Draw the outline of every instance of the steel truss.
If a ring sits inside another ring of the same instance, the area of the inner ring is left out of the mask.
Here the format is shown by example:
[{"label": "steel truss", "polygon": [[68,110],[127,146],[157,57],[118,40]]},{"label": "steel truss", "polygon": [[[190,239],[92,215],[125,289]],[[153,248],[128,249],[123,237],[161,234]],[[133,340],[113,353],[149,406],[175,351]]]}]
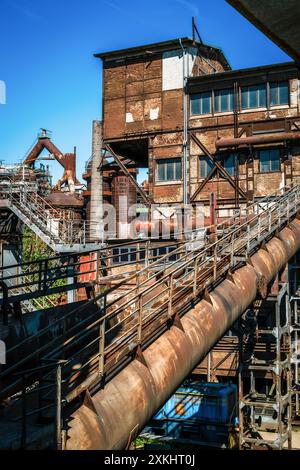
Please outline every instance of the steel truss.
[{"label": "steel truss", "polygon": [[251,308],[245,313],[245,320],[241,322],[239,382],[239,421],[240,425],[239,442],[240,449],[256,449],[261,447],[282,450],[285,445],[291,450],[292,394],[291,349],[291,314],[288,282],[278,284],[276,293],[271,293],[265,300],[256,300]]}]

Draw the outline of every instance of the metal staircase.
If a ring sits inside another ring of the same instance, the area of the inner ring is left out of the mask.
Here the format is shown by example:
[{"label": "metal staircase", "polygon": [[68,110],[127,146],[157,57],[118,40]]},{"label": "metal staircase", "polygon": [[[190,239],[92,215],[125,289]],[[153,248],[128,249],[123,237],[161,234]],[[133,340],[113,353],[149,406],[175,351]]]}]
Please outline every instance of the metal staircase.
[{"label": "metal staircase", "polygon": [[13,213],[55,252],[79,252],[83,250],[99,248],[99,242],[89,242],[90,224],[89,222],[72,219],[69,210],[58,210],[48,203],[43,197],[38,194],[36,184],[23,181],[16,181],[12,179],[8,179],[5,183],[1,185],[0,191],[1,207],[9,208]]},{"label": "metal staircase", "polygon": [[[1,372],[0,380],[8,380],[14,373],[32,366],[32,357],[38,353],[41,361],[63,362],[61,372],[64,385],[63,399],[66,406],[86,390],[92,394],[101,385],[107,384],[111,380],[135,358],[140,355],[142,361],[142,351],[154,342],[174,323],[181,330],[181,320],[200,300],[208,289],[213,289],[221,279],[242,265],[266,242],[296,216],[300,209],[300,186],[295,186],[256,202],[250,206],[240,208],[234,217],[216,227],[216,240],[201,247],[196,243],[189,241],[176,249],[128,277],[125,282],[134,281],[134,287],[122,291],[122,283],[91,299],[84,307],[80,307],[58,319],[51,325],[38,332],[36,336],[39,346],[38,350],[33,351],[34,336],[25,339],[7,352],[9,361],[11,353],[18,353],[19,363],[12,363]],[[81,308],[87,308],[87,314],[81,322],[70,326],[68,322],[72,315],[77,315]],[[35,383],[38,377],[29,369],[27,387]],[[49,341],[50,329],[59,327],[61,334]],[[27,345],[31,344],[30,355],[25,356]],[[59,413],[65,413],[59,407]],[[97,312],[91,310],[96,306]],[[1,391],[5,398],[5,390]]]},{"label": "metal staircase", "polygon": [[[166,328],[175,315],[183,315],[195,299],[199,299],[199,293],[213,285],[227,273],[244,263],[253,252],[266,240],[287,223],[300,209],[300,185],[286,191],[283,195],[271,196],[240,210],[233,218],[217,226],[217,240],[202,247],[196,242],[189,241],[129,276],[115,286],[88,301],[91,305],[95,305],[99,310],[98,320],[94,323],[94,313],[84,319],[86,323],[92,320],[90,333],[84,328],[72,337],[72,329],[67,329],[61,339],[60,346],[48,355],[54,360],[60,359],[66,355],[74,342],[87,344],[88,334],[96,331],[97,341],[92,342],[96,349],[88,362],[90,374],[92,369],[91,360],[95,365],[96,375],[106,373],[119,366],[121,357],[126,357],[132,350],[145,342],[149,344],[158,331]],[[103,360],[109,351],[110,360],[107,366]],[[59,319],[60,324],[73,315],[70,311],[64,319]],[[73,352],[71,361],[76,361],[77,352]],[[69,343],[65,341],[69,334],[73,340]],[[80,376],[76,370],[76,380]]]}]

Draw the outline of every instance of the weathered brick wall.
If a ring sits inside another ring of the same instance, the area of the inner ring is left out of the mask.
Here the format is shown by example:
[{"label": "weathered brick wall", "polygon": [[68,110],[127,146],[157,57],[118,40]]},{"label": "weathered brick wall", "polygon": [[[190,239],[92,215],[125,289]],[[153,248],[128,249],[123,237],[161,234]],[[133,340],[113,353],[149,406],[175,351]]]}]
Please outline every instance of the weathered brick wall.
[{"label": "weathered brick wall", "polygon": [[103,100],[104,122],[104,138],[107,140],[111,138],[122,137],[126,134],[150,130],[160,129],[162,124],[161,118],[162,102],[162,61],[161,57],[151,58],[151,59],[120,65],[104,65],[103,76]]},{"label": "weathered brick wall", "polygon": [[207,53],[205,50],[201,50],[202,55],[197,57],[194,64],[192,72],[192,76],[199,76],[207,74],[210,74],[214,72],[220,72],[224,71],[224,67],[221,62],[221,59],[219,54],[213,51]]},{"label": "weathered brick wall", "polygon": [[[105,61],[103,68],[103,118],[104,124],[103,135],[105,140],[121,138],[134,133],[151,132],[157,130],[174,130],[182,128],[183,117],[182,112],[182,93],[183,80],[179,78],[182,71],[180,60],[181,49],[169,52],[166,57],[163,52],[142,56],[138,59],[124,59],[117,61]],[[198,56],[193,56],[194,65],[191,75],[212,74],[215,70],[223,71],[224,67],[221,55],[217,50],[201,48],[199,52],[192,48],[193,54],[198,53],[203,55],[205,60]],[[164,66],[164,62],[170,56],[171,64]],[[174,63],[172,66],[172,55],[174,51]],[[173,76],[178,74],[178,80]],[[172,87],[172,78],[175,82]]]},{"label": "weathered brick wall", "polygon": [[[238,115],[239,127],[250,124],[258,129],[269,131],[273,128],[281,128],[284,124],[280,119],[299,116],[298,83],[298,79],[290,79],[290,105],[274,107],[269,111],[265,110],[253,111],[255,110],[240,111]],[[191,116],[189,122],[189,126],[195,129],[195,133],[199,139],[212,154],[216,154],[216,140],[220,138],[234,138],[234,120],[233,113],[219,113],[214,116]],[[280,172],[260,173],[259,162],[254,151],[253,171],[254,173],[254,196],[264,196],[280,188],[289,182],[284,173],[290,171],[292,180],[300,179],[300,148],[293,143],[290,150],[292,159],[292,170],[286,169],[282,159]],[[234,190],[226,180],[217,177],[208,182],[200,194],[196,197],[196,201],[208,200],[210,192],[214,191],[220,199],[229,199],[234,198]],[[198,186],[203,180],[200,176],[199,160],[204,154],[195,143],[191,139],[190,146],[190,194],[194,193]],[[243,191],[247,191],[247,164],[248,158],[246,158],[247,150],[245,150],[245,158],[241,157],[241,163],[239,167],[239,185]],[[286,154],[289,152],[283,148],[281,153]],[[277,145],[282,148],[282,145],[276,144]],[[260,149],[257,145],[255,149]]]},{"label": "weathered brick wall", "polygon": [[[183,91],[177,79],[178,88],[172,89],[172,73],[168,81],[164,75],[163,53],[156,53],[134,60],[127,60],[122,63],[108,62],[104,64],[103,102],[104,106],[104,137],[106,141],[117,139],[129,139],[131,135],[149,137],[148,165],[149,169],[149,190],[155,203],[168,203],[181,202],[183,197],[182,183],[172,182],[165,183],[156,181],[156,160],[165,158],[182,157]],[[292,159],[289,165],[282,158],[280,172],[260,173],[259,162],[254,153],[254,161],[249,163],[248,155],[242,155],[239,170],[239,185],[243,191],[259,196],[264,196],[293,180],[300,180],[300,149],[295,144],[289,149]],[[290,78],[290,105],[273,107],[269,110],[241,110],[238,114],[239,130],[245,125],[256,126],[256,131],[271,131],[282,119],[298,116],[300,111],[298,95],[299,91],[298,78]],[[201,116],[189,116],[189,126],[212,154],[216,153],[216,139],[234,137],[234,116],[232,112]],[[232,204],[235,197],[235,190],[226,180],[219,175],[207,183],[195,201],[208,203],[210,193],[215,192],[219,200],[224,200],[224,206]],[[199,76],[214,73],[213,66],[219,73],[225,69],[217,50],[202,51],[204,58],[198,55],[193,62],[192,75]],[[189,192],[192,196],[203,179],[200,176],[200,159],[204,154],[192,140],[189,143],[190,155],[188,164]],[[176,53],[174,58],[170,55],[171,69],[173,58],[176,67]],[[288,76],[283,74],[283,80]]]}]

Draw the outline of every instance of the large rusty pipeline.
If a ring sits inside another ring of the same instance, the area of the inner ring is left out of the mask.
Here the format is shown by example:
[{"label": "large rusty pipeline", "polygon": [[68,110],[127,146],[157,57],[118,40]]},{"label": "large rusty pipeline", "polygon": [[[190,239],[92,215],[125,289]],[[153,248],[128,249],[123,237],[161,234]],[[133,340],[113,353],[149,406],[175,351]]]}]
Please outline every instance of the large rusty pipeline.
[{"label": "large rusty pipeline", "polygon": [[122,449],[127,447],[130,442],[143,428],[148,421],[173,393],[231,326],[255,299],[262,284],[268,285],[300,247],[300,221],[295,219],[252,256],[248,264],[235,271],[231,276],[219,284],[210,294],[209,298],[203,299],[181,319],[183,329],[174,325],[144,351],[144,362],[137,359],[132,362],[107,384],[104,388],[91,397],[87,396],[83,404],[70,418],[66,448],[86,450],[91,449]]},{"label": "large rusty pipeline", "polygon": [[216,149],[244,145],[251,145],[260,144],[281,142],[285,140],[296,140],[300,139],[300,132],[294,131],[290,132],[279,132],[270,134],[247,136],[249,137],[229,138],[221,138],[216,141]]}]

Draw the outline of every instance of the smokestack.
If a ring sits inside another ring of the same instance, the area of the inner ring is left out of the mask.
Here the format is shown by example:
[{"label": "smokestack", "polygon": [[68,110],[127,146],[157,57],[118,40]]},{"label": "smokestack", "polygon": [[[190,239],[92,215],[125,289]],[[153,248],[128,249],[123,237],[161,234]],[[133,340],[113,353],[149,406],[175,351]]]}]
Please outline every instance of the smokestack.
[{"label": "smokestack", "polygon": [[90,212],[90,239],[96,241],[103,240],[104,233],[103,226],[103,202],[102,179],[100,171],[100,167],[102,160],[102,121],[93,121],[92,151],[92,164],[91,189]]}]

